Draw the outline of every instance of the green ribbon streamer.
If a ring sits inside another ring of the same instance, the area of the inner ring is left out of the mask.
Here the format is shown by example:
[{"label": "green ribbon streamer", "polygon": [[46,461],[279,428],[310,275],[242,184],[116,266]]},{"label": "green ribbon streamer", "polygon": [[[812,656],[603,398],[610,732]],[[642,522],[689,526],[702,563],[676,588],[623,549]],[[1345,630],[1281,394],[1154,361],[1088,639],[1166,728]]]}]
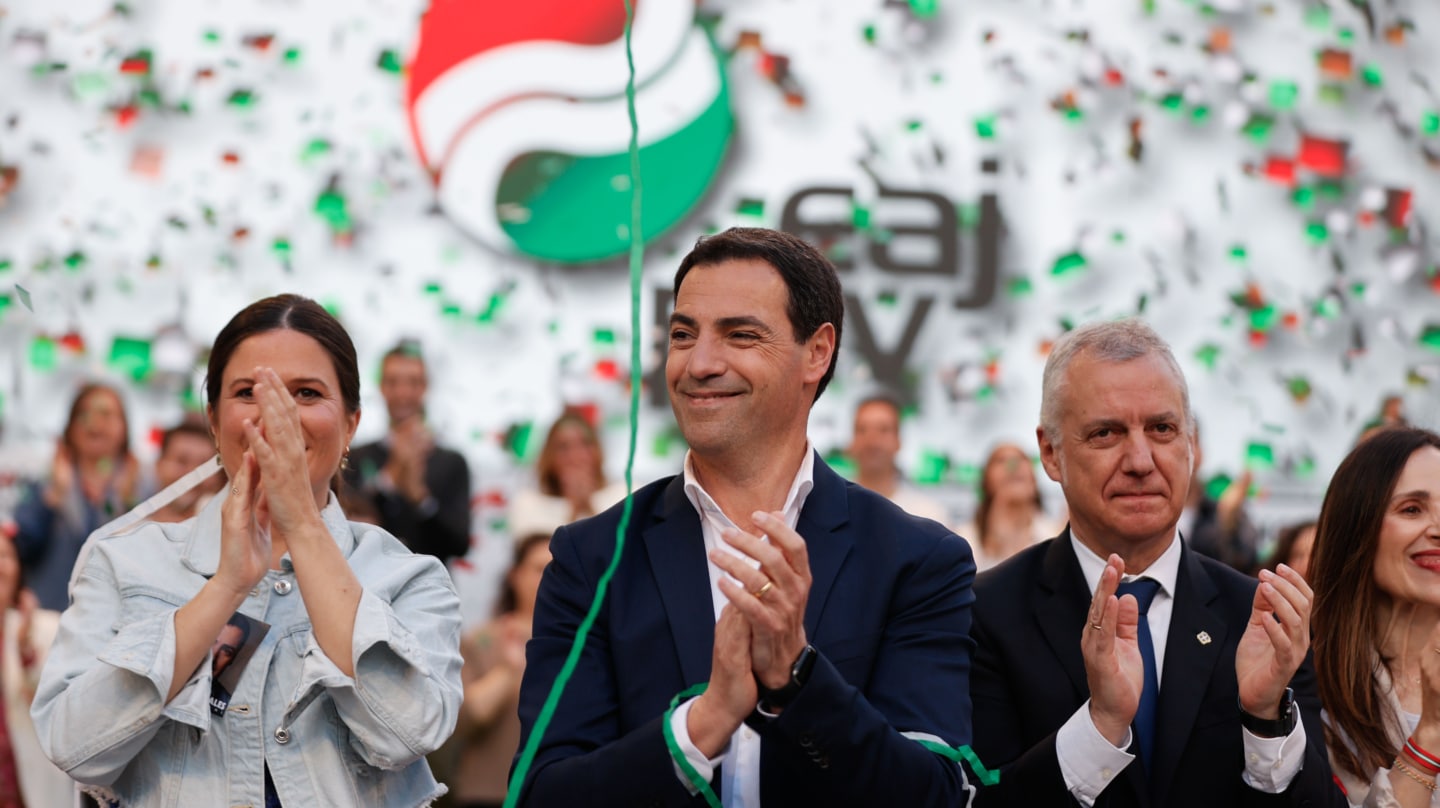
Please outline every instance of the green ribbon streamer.
[{"label": "green ribbon streamer", "polygon": [[703,778],[690,762],[679,745],[671,725],[673,713],[681,702],[704,692],[708,686],[707,682],[697,684],[676,695],[671,701],[662,718],[662,728],[666,744],[672,759],[711,808],[723,808],[720,800],[708,782]]},{"label": "green ribbon streamer", "polygon": [[632,202],[631,211],[629,266],[631,322],[630,388],[628,452],[624,476],[627,491],[621,518],[616,530],[616,542],[613,557],[599,580],[594,598],[578,630],[570,651],[543,705],[510,778],[504,808],[514,808],[543,736],[553,717],[561,697],[577,666],[589,633],[597,619],[612,579],[620,563],[633,507],[633,467],[636,453],[640,396],[642,385],[640,346],[640,287],[643,263],[642,208],[638,123],[636,112],[636,75],[632,46],[634,7],[632,0],[625,0],[626,15],[624,37],[628,71],[626,98],[630,129],[629,153]]}]

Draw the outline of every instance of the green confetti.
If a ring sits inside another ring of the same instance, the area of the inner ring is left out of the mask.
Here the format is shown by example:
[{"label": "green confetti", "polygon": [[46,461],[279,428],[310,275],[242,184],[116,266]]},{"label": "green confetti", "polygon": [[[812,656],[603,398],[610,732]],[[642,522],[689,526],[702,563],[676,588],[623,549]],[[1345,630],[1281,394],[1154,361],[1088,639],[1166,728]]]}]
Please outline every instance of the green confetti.
[{"label": "green confetti", "polygon": [[53,371],[57,365],[58,355],[58,349],[55,341],[45,336],[36,336],[31,342],[29,353],[29,363],[34,369],[44,372]]},{"label": "green confetti", "polygon": [[243,109],[250,108],[257,100],[255,94],[250,89],[238,88],[229,95],[226,103],[230,106]]},{"label": "green confetti", "polygon": [[1277,323],[1280,318],[1279,310],[1273,304],[1266,304],[1252,310],[1249,315],[1252,330],[1264,332],[1271,330]]},{"label": "green confetti", "polygon": [[962,463],[956,464],[953,476],[957,483],[964,486],[971,487],[979,487],[982,478],[983,470],[981,465],[973,463]]},{"label": "green confetti", "polygon": [[927,449],[922,453],[915,477],[917,483],[931,485],[937,484],[942,481],[950,463],[949,457],[942,453]]},{"label": "green confetti", "polygon": [[852,224],[858,229],[864,230],[869,227],[871,219],[871,212],[866,208],[857,204],[852,206]]},{"label": "green confetti", "polygon": [[1292,194],[1292,201],[1303,211],[1309,212],[1314,208],[1315,202],[1315,193],[1313,189],[1308,186],[1302,185],[1296,187]]},{"label": "green confetti", "polygon": [[1298,402],[1302,402],[1307,399],[1313,391],[1313,389],[1308,379],[1302,376],[1290,377],[1286,382],[1286,388],[1290,395]]},{"label": "green confetti", "polygon": [[1320,86],[1318,92],[1318,97],[1321,101],[1332,104],[1342,104],[1346,98],[1346,91],[1343,85],[1335,83],[1325,83]]},{"label": "green confetti", "polygon": [[389,49],[385,49],[381,51],[377,60],[377,67],[386,72],[398,74],[402,71],[402,64],[400,58],[394,50]]},{"label": "green confetti", "polygon": [[1440,111],[1432,110],[1427,110],[1422,114],[1421,123],[1421,131],[1427,136],[1434,136],[1440,133]]},{"label": "green confetti", "polygon": [[12,266],[12,261],[7,258],[3,259],[0,259],[0,272],[4,272],[9,270]]},{"label": "green confetti", "polygon": [[1325,243],[1328,239],[1328,228],[1323,222],[1317,221],[1311,221],[1306,224],[1305,232],[1308,241],[1313,245],[1317,245]]},{"label": "green confetti", "polygon": [[442,286],[440,282],[436,281],[431,281],[426,283],[424,289],[424,293],[432,295],[442,293]]},{"label": "green confetti", "polygon": [[353,222],[347,210],[347,203],[343,195],[334,190],[327,189],[318,196],[314,207],[314,212],[327,222],[334,233],[349,233],[353,228]]},{"label": "green confetti", "polygon": [[151,342],[142,339],[118,336],[113,339],[108,361],[110,368],[120,374],[128,375],[135,381],[142,381],[149,375],[151,368]]},{"label": "green confetti", "polygon": [[1247,445],[1245,465],[1248,469],[1263,470],[1273,468],[1275,460],[1273,447],[1268,444],[1252,442]]},{"label": "green confetti", "polygon": [[1317,470],[1317,464],[1313,456],[1307,454],[1299,458],[1296,462],[1294,468],[1294,475],[1299,479],[1308,479],[1313,477]]},{"label": "green confetti", "polygon": [[1196,350],[1194,355],[1197,361],[1201,364],[1208,370],[1214,371],[1219,356],[1221,352],[1221,348],[1217,345],[1212,343],[1207,343],[1202,345]]},{"label": "green confetti", "polygon": [[1258,144],[1264,144],[1269,138],[1274,122],[1269,116],[1253,114],[1242,128],[1242,134]]},{"label": "green confetti", "polygon": [[1379,66],[1373,63],[1368,63],[1361,68],[1361,79],[1367,85],[1373,87],[1380,87],[1383,83],[1383,76]]},{"label": "green confetti", "polygon": [[1051,271],[1053,276],[1057,277],[1074,274],[1085,268],[1088,264],[1087,259],[1078,252],[1073,252],[1062,255],[1056,259]]},{"label": "green confetti", "polygon": [[1112,232],[1111,237],[1112,242],[1116,244],[1124,244],[1127,238],[1125,233],[1121,230],[1118,229]]},{"label": "green confetti", "polygon": [[756,218],[763,218],[765,209],[765,203],[764,199],[756,198],[744,198],[739,201],[736,211],[738,215]]},{"label": "green confetti", "polygon": [[869,44],[875,44],[877,37],[877,32],[875,24],[866,24],[862,30],[862,35],[865,41]]},{"label": "green confetti", "polygon": [[1007,290],[1009,295],[1013,297],[1021,297],[1029,295],[1033,292],[1033,283],[1027,278],[1022,277],[1013,279],[1009,282]]},{"label": "green confetti", "polygon": [[463,312],[462,308],[459,304],[452,301],[442,301],[440,308],[440,312],[442,316],[453,318],[457,318],[461,316]]},{"label": "green confetti", "polygon": [[956,205],[957,219],[957,223],[962,230],[970,230],[974,228],[979,224],[981,216],[981,209],[979,203],[964,203]]},{"label": "green confetti", "polygon": [[614,345],[616,341],[616,336],[613,329],[605,328],[596,328],[593,333],[593,342],[597,345]]},{"label": "green confetti", "polygon": [[71,89],[74,95],[82,100],[95,98],[106,93],[108,89],[108,78],[100,73],[77,73],[71,81]]},{"label": "green confetti", "polygon": [[923,127],[923,122],[918,119],[912,119],[905,124],[906,130],[911,132],[920,131]]},{"label": "green confetti", "polygon": [[209,29],[204,32],[203,37],[204,41],[210,44],[215,44],[220,43],[221,37],[218,31],[213,29]]},{"label": "green confetti", "polygon": [[1347,26],[1345,27],[1340,27],[1336,32],[1337,37],[1342,43],[1347,44],[1353,43],[1354,37],[1354,31]]},{"label": "green confetti", "polygon": [[1232,479],[1228,474],[1221,473],[1213,476],[1206,481],[1204,485],[1206,496],[1213,500],[1219,500],[1232,483]]},{"label": "green confetti", "polygon": [[290,47],[285,50],[282,57],[285,64],[292,66],[296,65],[300,62],[301,56],[301,51],[295,47]]},{"label": "green confetti", "polygon": [[1182,110],[1184,101],[1182,95],[1177,92],[1172,92],[1160,97],[1159,106],[1169,112],[1177,114]]},{"label": "green confetti", "polygon": [[1287,111],[1293,109],[1299,97],[1299,89],[1296,82],[1277,80],[1270,83],[1269,94],[1270,105],[1278,111]]},{"label": "green confetti", "polygon": [[525,459],[533,429],[533,422],[526,421],[512,425],[507,431],[505,438],[505,447],[518,458]]},{"label": "green confetti", "polygon": [[87,259],[84,253],[79,251],[73,251],[64,258],[63,261],[67,268],[73,271],[78,271],[82,270],[87,262]]},{"label": "green confetti", "polygon": [[482,324],[488,324],[494,321],[497,317],[507,297],[499,292],[492,294],[487,302],[486,307],[477,314],[476,321]]},{"label": "green confetti", "polygon": [[920,19],[932,19],[938,15],[939,9],[939,0],[909,0],[909,6],[913,14]]},{"label": "green confetti", "polygon": [[975,118],[975,126],[977,135],[982,139],[989,140],[996,138],[996,130],[997,116],[993,115],[981,117]]},{"label": "green confetti", "polygon": [[1367,290],[1366,284],[1362,282],[1356,282],[1351,285],[1350,289],[1352,296],[1358,299],[1363,299]]},{"label": "green confetti", "polygon": [[309,162],[315,159],[326,155],[330,153],[332,149],[331,143],[327,140],[323,138],[314,138],[307,143],[302,150],[300,157],[302,162]]},{"label": "green confetti", "polygon": [[898,302],[898,296],[896,292],[892,290],[887,290],[879,293],[876,298],[878,304],[888,307],[894,307]]},{"label": "green confetti", "polygon": [[1342,311],[1340,301],[1333,296],[1327,296],[1316,302],[1314,309],[1314,315],[1327,319],[1335,319],[1339,317]]},{"label": "green confetti", "polygon": [[1242,244],[1237,243],[1231,246],[1229,253],[1230,258],[1240,263],[1244,263],[1248,258],[1247,248]]},{"label": "green confetti", "polygon": [[1440,353],[1440,325],[1434,324],[1428,324],[1421,334],[1418,341],[1421,345],[1434,352]]},{"label": "green confetti", "polygon": [[1209,107],[1205,105],[1196,105],[1191,111],[1191,117],[1192,123],[1203,123],[1209,119],[1210,111]]},{"label": "green confetti", "polygon": [[287,238],[282,237],[278,237],[272,241],[271,250],[280,261],[288,261],[291,254],[291,245]]}]

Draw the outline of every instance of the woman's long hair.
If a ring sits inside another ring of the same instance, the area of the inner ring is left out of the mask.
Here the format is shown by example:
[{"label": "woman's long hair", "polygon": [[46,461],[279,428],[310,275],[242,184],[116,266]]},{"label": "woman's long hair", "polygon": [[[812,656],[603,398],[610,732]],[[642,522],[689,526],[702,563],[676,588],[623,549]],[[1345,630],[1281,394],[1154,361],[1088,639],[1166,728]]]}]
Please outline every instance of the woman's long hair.
[{"label": "woman's long hair", "polygon": [[[982,548],[988,549],[990,532],[988,522],[994,503],[995,492],[991,489],[989,481],[990,469],[997,461],[999,454],[1006,449],[1012,448],[1020,451],[1026,463],[1030,464],[1030,459],[1016,443],[1001,443],[993,448],[982,467],[980,480],[978,501],[975,518],[976,538]],[[1037,482],[1033,503],[1037,519],[1044,511],[1043,499]],[[1033,477],[1033,467],[1031,471]]]},{"label": "woman's long hair", "polygon": [[598,433],[593,425],[576,410],[567,410],[554,422],[548,432],[537,461],[537,474],[540,491],[547,496],[560,497],[564,495],[561,485],[558,466],[556,445],[559,432],[568,425],[578,426],[584,434],[586,443],[592,448],[594,460],[592,472],[597,482],[596,489],[603,488],[606,484],[603,449]]},{"label": "woman's long hair", "polygon": [[1389,765],[1397,752],[1388,730],[1398,719],[1387,706],[1388,696],[1379,690],[1376,665],[1392,663],[1382,656],[1379,616],[1383,594],[1375,584],[1374,571],[1382,523],[1399,477],[1414,452],[1427,446],[1440,448],[1440,435],[1416,428],[1391,428],[1357,445],[1340,465],[1329,484],[1318,522],[1310,577],[1315,597],[1311,621],[1315,668],[1321,701],[1331,720],[1325,727],[1325,740],[1335,761],[1344,769],[1365,780],[1378,768]]}]

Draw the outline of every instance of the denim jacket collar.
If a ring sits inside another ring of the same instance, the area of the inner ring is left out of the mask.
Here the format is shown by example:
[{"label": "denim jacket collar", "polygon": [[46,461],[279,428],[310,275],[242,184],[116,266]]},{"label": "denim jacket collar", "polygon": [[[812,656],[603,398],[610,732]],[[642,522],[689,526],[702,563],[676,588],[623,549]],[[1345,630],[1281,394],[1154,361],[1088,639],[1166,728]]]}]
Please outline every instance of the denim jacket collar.
[{"label": "denim jacket collar", "polygon": [[[220,542],[223,503],[230,496],[228,487],[211,499],[189,524],[190,529],[182,555],[182,563],[188,568],[208,578],[217,572],[221,547]],[[343,556],[349,558],[355,546],[355,538],[333,492],[329,492],[327,504],[321,511],[322,521],[339,546]],[[288,553],[283,557],[288,560]]]}]

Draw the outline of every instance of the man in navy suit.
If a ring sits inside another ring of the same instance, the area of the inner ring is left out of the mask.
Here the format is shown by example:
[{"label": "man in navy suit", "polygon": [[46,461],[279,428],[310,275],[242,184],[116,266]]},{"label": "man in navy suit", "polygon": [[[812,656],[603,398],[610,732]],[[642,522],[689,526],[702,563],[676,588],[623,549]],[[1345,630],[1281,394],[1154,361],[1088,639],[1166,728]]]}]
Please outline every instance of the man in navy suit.
[{"label": "man in navy suit", "polygon": [[[725,806],[862,805],[963,805],[969,788],[961,767],[922,743],[957,745],[970,742],[968,678],[973,645],[969,637],[973,560],[967,545],[938,523],[910,516],[880,496],[844,481],[820,460],[805,434],[809,410],[833,374],[843,318],[843,298],[834,268],[816,249],[783,232],[737,228],[699,241],[677,270],[665,376],[675,416],[689,447],[682,474],[637,490],[622,556],[603,605],[523,787],[524,805],[701,805],[714,796]],[[614,551],[622,506],[556,531],[551,544],[553,558],[539,592],[519,710],[527,740]],[[704,693],[666,712],[681,690],[709,681]]]},{"label": "man in navy suit", "polygon": [[1129,320],[1083,326],[1058,340],[1045,366],[1038,438],[1045,471],[1064,489],[1071,525],[1063,535],[1027,550],[979,577],[974,615],[977,656],[971,683],[976,751],[987,764],[1002,766],[999,784],[980,790],[977,806],[1150,806],[1176,808],[1229,805],[1345,806],[1327,763],[1313,674],[1306,662],[1312,590],[1286,565],[1255,580],[1186,547],[1176,529],[1194,470],[1194,421],[1184,377],[1167,345],[1146,324]]}]

